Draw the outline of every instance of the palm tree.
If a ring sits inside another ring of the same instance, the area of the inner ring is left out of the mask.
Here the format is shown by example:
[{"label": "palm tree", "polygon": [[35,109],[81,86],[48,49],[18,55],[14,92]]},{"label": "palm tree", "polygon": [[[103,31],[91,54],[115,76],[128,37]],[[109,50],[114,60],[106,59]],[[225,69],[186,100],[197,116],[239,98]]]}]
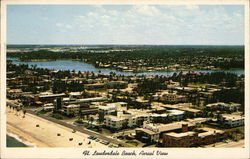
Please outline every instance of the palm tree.
[{"label": "palm tree", "polygon": [[25,118],[26,110],[27,109],[23,109],[23,118]]},{"label": "palm tree", "polygon": [[89,125],[90,119],[89,115],[86,116],[88,121],[88,125]]},{"label": "palm tree", "polygon": [[94,118],[92,116],[89,118],[90,124],[91,122],[91,128],[94,120]]},{"label": "palm tree", "polygon": [[81,109],[79,109],[78,114],[78,120],[81,121],[82,121],[83,116],[81,112]]}]

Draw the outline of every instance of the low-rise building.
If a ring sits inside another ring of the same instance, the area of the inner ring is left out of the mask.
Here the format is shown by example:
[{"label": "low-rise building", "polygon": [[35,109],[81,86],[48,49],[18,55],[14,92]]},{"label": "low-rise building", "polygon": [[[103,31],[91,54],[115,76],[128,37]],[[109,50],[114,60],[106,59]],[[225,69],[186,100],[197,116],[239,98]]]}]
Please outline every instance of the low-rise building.
[{"label": "low-rise building", "polygon": [[105,88],[106,84],[107,83],[96,83],[92,84],[86,84],[85,83],[84,88],[89,90],[94,89],[96,89]]},{"label": "low-rise building", "polygon": [[222,123],[222,124],[226,126],[231,127],[243,126],[244,124],[244,116],[240,115],[232,114],[222,114],[220,119],[219,119]]},{"label": "low-rise building", "polygon": [[187,131],[195,126],[196,125],[190,122],[176,122],[168,124],[156,124],[145,122],[143,124],[143,128],[137,128],[136,131],[136,138],[140,140],[142,140],[148,142],[160,142],[160,140],[162,136],[163,133],[168,132],[174,131],[175,132],[182,131],[180,130],[184,129]]},{"label": "low-rise building", "polygon": [[169,104],[162,105],[160,106],[168,110],[170,110],[176,109],[177,110],[183,111],[188,115],[186,116],[193,117],[198,117],[202,115],[202,111],[198,109],[192,108],[190,107],[193,106],[191,103],[180,103],[178,104],[171,105]]},{"label": "low-rise building", "polygon": [[219,103],[215,103],[207,104],[206,107],[207,109],[212,110],[223,110],[234,111],[238,111],[241,105],[242,104],[236,103],[229,103],[217,102]]},{"label": "low-rise building", "polygon": [[34,97],[34,100],[35,102],[38,101],[45,103],[50,103],[54,102],[55,99],[59,98],[66,97],[66,94],[64,93],[57,94],[53,94],[47,93],[49,94],[41,94],[39,95]]},{"label": "low-rise building", "polygon": [[173,103],[180,102],[185,102],[187,101],[187,97],[186,96],[177,94],[177,93],[176,91],[172,92],[167,91],[163,92],[162,93],[160,99],[161,101]]},{"label": "low-rise building", "polygon": [[82,92],[70,92],[69,94],[69,98],[72,99],[78,99],[82,98]]},{"label": "low-rise building", "polygon": [[80,110],[80,105],[72,104],[68,105],[66,105],[62,107],[62,112],[69,116],[70,115],[74,115],[79,114]]},{"label": "low-rise building", "polygon": [[87,98],[79,99],[72,101],[69,102],[69,104],[81,104],[79,105],[83,106],[89,103],[93,102],[97,102],[106,101],[107,99],[103,97],[95,97],[93,98]]},{"label": "low-rise building", "polygon": [[109,81],[111,82],[107,82],[106,86],[108,87],[106,88],[122,88],[120,89],[124,88],[127,88],[128,86],[128,82],[124,81]]},{"label": "low-rise building", "polygon": [[189,147],[195,145],[195,144],[198,139],[198,133],[191,131],[187,132],[183,132],[179,133],[172,132],[166,133],[163,134],[163,142],[162,140],[163,147]]},{"label": "low-rise building", "polygon": [[219,141],[225,138],[226,136],[225,132],[220,130],[209,128],[201,128],[194,131],[186,131],[184,128],[182,132],[178,133],[174,132],[164,133],[163,136],[162,145],[165,147],[190,147],[203,145],[207,144],[211,144],[215,142]]},{"label": "low-rise building", "polygon": [[124,114],[123,112],[119,111],[118,111],[116,116],[114,115],[106,115],[104,118],[104,123],[106,127],[117,130],[127,127],[132,127],[136,125],[137,124],[136,121],[136,117],[135,119],[134,115],[130,114]]},{"label": "low-rise building", "polygon": [[116,111],[120,109],[121,105],[120,103],[107,103],[107,105],[106,106],[102,105],[103,106],[98,106],[99,110],[99,111],[103,112],[104,115],[112,114],[111,113]]},{"label": "low-rise building", "polygon": [[182,120],[185,112],[180,110],[168,110],[169,116],[172,117],[172,120],[177,120],[178,121]]}]

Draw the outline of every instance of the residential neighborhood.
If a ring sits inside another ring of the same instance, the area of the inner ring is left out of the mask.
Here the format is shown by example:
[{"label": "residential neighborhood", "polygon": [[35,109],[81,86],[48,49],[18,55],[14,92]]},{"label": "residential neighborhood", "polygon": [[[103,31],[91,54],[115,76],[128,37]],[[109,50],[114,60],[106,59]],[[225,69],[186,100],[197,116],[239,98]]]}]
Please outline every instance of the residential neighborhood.
[{"label": "residential neighborhood", "polygon": [[220,96],[221,92],[226,92],[229,97],[233,93],[242,90],[244,80],[244,76],[236,76],[227,82],[232,75],[223,73],[211,73],[211,76],[218,76],[222,77],[221,82],[196,82],[208,75],[205,73],[198,73],[192,72],[175,74],[171,76],[126,76],[111,74],[64,71],[51,70],[32,67],[25,65],[16,65],[8,60],[7,66],[8,70],[7,75],[7,107],[16,111],[25,111],[38,116],[67,126],[71,128],[88,130],[89,137],[89,141],[94,140],[110,147],[203,147],[209,145],[213,146],[217,143],[223,143],[236,142],[240,140],[244,140],[244,107],[240,101],[240,96],[231,100]]}]

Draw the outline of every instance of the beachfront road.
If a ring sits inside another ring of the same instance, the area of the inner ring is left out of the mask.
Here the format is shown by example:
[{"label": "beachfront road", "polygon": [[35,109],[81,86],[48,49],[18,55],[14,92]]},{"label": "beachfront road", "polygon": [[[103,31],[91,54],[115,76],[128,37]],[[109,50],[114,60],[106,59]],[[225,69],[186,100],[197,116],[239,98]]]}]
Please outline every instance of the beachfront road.
[{"label": "beachfront road", "polygon": [[243,148],[244,146],[244,140],[239,140],[241,141],[235,142],[224,143],[214,147],[219,148]]},{"label": "beachfront road", "polygon": [[73,130],[74,128],[75,130],[85,134],[92,135],[93,135],[103,140],[106,140],[110,142],[110,143],[123,145],[125,147],[134,147],[134,146],[117,140],[115,139],[109,138],[103,135],[98,133],[84,128],[79,126],[75,126],[64,122],[47,116],[45,116],[41,114],[37,115],[34,111],[30,110],[27,110],[27,113],[29,113],[33,115],[37,116],[50,121],[61,125],[71,129]]},{"label": "beachfront road", "polygon": [[241,140],[237,142],[233,141],[227,142],[229,143],[219,142],[217,143],[204,146],[204,148],[244,148],[244,140]]}]

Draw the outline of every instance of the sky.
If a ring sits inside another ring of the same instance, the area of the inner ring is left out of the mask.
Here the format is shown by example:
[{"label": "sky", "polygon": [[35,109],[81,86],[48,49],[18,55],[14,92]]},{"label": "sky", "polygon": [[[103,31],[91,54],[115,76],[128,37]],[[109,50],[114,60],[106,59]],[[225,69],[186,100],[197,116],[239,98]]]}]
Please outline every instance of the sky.
[{"label": "sky", "polygon": [[7,5],[7,44],[89,44],[135,44],[168,45],[244,45],[244,5]]}]

